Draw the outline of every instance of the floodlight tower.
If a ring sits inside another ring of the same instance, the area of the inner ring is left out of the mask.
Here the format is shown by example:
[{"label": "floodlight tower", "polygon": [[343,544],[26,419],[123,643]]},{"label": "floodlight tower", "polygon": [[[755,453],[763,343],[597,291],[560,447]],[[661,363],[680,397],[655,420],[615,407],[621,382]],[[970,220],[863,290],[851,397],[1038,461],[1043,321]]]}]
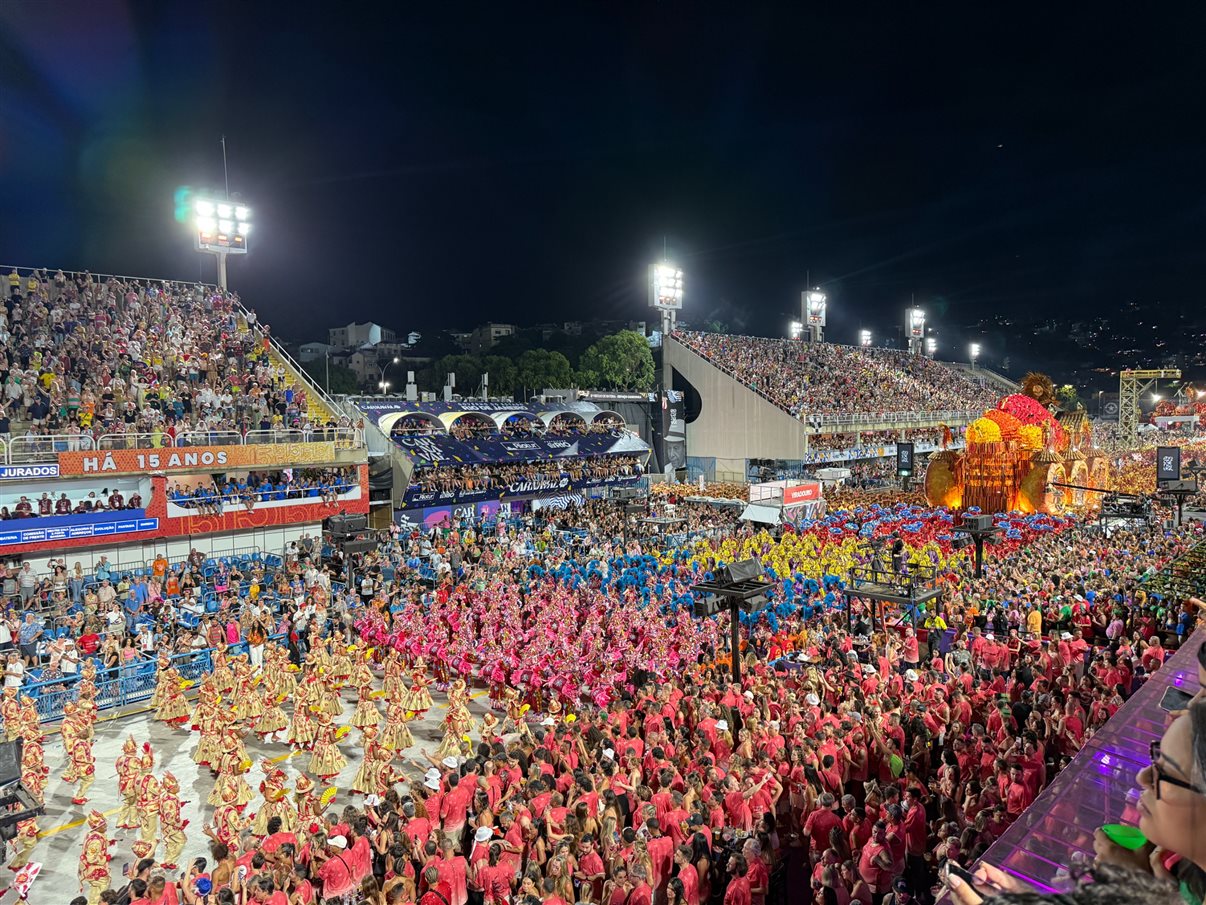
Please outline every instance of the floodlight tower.
[{"label": "floodlight tower", "polygon": [[932,359],[935,357],[937,346],[937,340],[933,336],[925,338],[925,352],[928,357]]},{"label": "floodlight tower", "polygon": [[981,345],[976,342],[971,342],[969,348],[969,357],[971,369],[975,370],[977,361],[980,356],[981,350]]},{"label": "floodlight tower", "polygon": [[911,307],[905,310],[905,333],[908,343],[908,350],[910,354],[921,355],[925,336],[925,313],[921,308]]},{"label": "floodlight tower", "polygon": [[859,331],[859,345],[863,347],[868,347],[872,346],[872,331],[867,329],[863,329]]},{"label": "floodlight tower", "polygon": [[664,260],[651,266],[649,272],[649,286],[650,306],[661,311],[662,317],[663,339],[672,333],[676,323],[677,312],[682,309],[683,295],[683,271],[670,262]]},{"label": "floodlight tower", "polygon": [[823,331],[827,321],[827,295],[817,287],[801,293],[802,321],[808,332],[808,338],[810,342],[818,343],[823,342]]},{"label": "floodlight tower", "polygon": [[246,254],[251,215],[250,209],[244,203],[208,196],[200,196],[193,199],[194,229],[195,246],[198,252],[216,255],[217,261],[219,286],[225,291],[228,287],[226,260],[228,254]]}]

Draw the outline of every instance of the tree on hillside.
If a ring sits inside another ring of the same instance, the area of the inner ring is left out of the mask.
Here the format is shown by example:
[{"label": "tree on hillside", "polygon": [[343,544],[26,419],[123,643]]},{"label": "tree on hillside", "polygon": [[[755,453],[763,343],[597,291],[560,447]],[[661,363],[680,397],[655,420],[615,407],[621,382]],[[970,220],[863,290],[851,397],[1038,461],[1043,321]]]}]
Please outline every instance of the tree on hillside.
[{"label": "tree on hillside", "polygon": [[516,389],[518,373],[518,368],[514,361],[508,357],[497,355],[487,355],[481,359],[481,370],[489,373],[489,390],[492,395],[512,395]]},{"label": "tree on hillside", "polygon": [[445,355],[436,363],[434,373],[437,392],[443,388],[448,373],[454,373],[456,381],[454,392],[462,396],[472,396],[478,391],[482,369],[482,361],[476,356],[467,354]]},{"label": "tree on hillside", "polygon": [[1055,394],[1055,399],[1060,408],[1066,411],[1075,411],[1083,406],[1076,389],[1072,384],[1064,384],[1056,389]]},{"label": "tree on hillside", "polygon": [[542,349],[533,349],[525,352],[519,357],[517,378],[520,386],[533,393],[546,388],[566,388],[572,386],[574,382],[573,372],[569,361],[563,354]]},{"label": "tree on hillside", "polygon": [[645,391],[652,387],[654,380],[654,364],[651,351],[644,336],[634,331],[625,330],[602,338],[583,353],[580,364],[580,376],[582,384],[592,388],[637,391]]}]

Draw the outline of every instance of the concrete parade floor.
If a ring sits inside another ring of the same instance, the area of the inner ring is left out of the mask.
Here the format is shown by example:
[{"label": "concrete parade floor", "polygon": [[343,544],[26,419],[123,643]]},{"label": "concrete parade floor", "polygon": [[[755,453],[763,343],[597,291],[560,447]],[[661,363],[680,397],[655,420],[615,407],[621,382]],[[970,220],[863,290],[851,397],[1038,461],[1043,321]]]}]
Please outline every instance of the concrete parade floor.
[{"label": "concrete parade floor", "polygon": [[[117,841],[111,848],[111,886],[118,888],[125,884],[121,872],[124,863],[136,861],[131,850],[139,831],[115,828],[120,802],[115,765],[125,739],[131,734],[139,745],[149,740],[155,752],[154,774],[159,777],[170,770],[179,782],[185,817],[189,822],[185,830],[187,842],[179,861],[181,871],[196,857],[209,857],[208,838],[201,829],[212,819],[213,807],[205,803],[216,781],[208,767],[198,767],[191,758],[200,734],[186,729],[175,729],[153,719],[149,710],[126,715],[103,717],[96,723],[93,747],[97,773],[86,805],[72,805],[74,787],[61,781],[66,759],[56,726],[46,728],[45,761],[50,770],[45,797],[45,814],[38,818],[40,839],[30,855],[31,862],[42,862],[43,868],[30,893],[29,901],[64,905],[81,892],[76,872],[88,815],[94,807],[108,817],[110,838]],[[432,688],[435,705],[424,717],[408,723],[416,744],[392,763],[418,782],[429,765],[419,751],[434,752],[443,736],[443,722],[448,700]],[[258,765],[266,758],[280,765],[287,775],[290,786],[309,763],[310,751],[295,752],[283,742],[265,744],[251,732],[244,739],[253,767],[246,777],[256,795],[245,811],[250,815],[263,803],[257,789],[263,777]],[[334,814],[348,804],[359,805],[364,797],[347,791],[361,762],[360,733],[355,727],[339,745],[349,764],[334,782],[322,783],[315,778],[319,790],[333,784],[340,790],[327,811]],[[478,739],[479,718],[488,710],[485,690],[472,689],[470,708],[475,720],[474,742]],[[343,726],[355,710],[356,691],[344,688],[344,714],[337,722]],[[12,874],[6,867],[0,877],[0,889],[10,884]],[[11,891],[0,899],[0,905],[16,901]],[[162,858],[165,850],[160,845],[155,857]]]}]

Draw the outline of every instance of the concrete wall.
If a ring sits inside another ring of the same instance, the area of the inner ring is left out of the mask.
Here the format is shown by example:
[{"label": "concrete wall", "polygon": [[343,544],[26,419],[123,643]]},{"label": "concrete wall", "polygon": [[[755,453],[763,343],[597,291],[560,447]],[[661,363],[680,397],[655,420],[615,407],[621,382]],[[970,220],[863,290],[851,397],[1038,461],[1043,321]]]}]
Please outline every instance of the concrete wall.
[{"label": "concrete wall", "polygon": [[696,388],[701,398],[700,416],[686,427],[688,456],[728,460],[725,473],[740,471],[744,477],[744,465],[739,469],[733,467],[736,461],[754,458],[800,459],[804,451],[805,426],[731,377],[673,338],[666,338],[664,351],[667,363]]}]

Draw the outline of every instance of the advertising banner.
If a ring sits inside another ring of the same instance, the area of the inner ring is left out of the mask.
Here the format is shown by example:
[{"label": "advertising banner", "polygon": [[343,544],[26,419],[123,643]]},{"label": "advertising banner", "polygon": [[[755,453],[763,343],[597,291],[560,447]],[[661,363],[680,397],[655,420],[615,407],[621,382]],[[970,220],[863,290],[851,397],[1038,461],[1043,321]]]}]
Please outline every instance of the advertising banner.
[{"label": "advertising banner", "polygon": [[0,532],[0,546],[60,541],[84,538],[97,538],[156,530],[159,526],[158,518],[147,518],[145,510],[131,509],[110,512],[86,513],[6,521]]},{"label": "advertising banner", "polygon": [[64,452],[58,454],[58,474],[64,476],[134,473],[138,474],[175,472],[202,468],[213,469],[273,467],[289,467],[335,463],[335,442],[323,442],[184,447],[156,449],[102,450],[82,452]]},{"label": "advertising banner", "polygon": [[814,501],[821,498],[821,484],[816,482],[809,482],[784,488],[783,501],[784,505],[790,505]]},{"label": "advertising banner", "polygon": [[483,489],[436,491],[416,487],[408,488],[403,501],[403,509],[418,509],[436,506],[456,506],[494,500],[555,494],[562,495],[579,493],[590,488],[632,485],[640,481],[641,475],[611,476],[603,478],[590,478],[574,481],[565,475],[555,478],[544,478],[517,481],[508,485]]}]

